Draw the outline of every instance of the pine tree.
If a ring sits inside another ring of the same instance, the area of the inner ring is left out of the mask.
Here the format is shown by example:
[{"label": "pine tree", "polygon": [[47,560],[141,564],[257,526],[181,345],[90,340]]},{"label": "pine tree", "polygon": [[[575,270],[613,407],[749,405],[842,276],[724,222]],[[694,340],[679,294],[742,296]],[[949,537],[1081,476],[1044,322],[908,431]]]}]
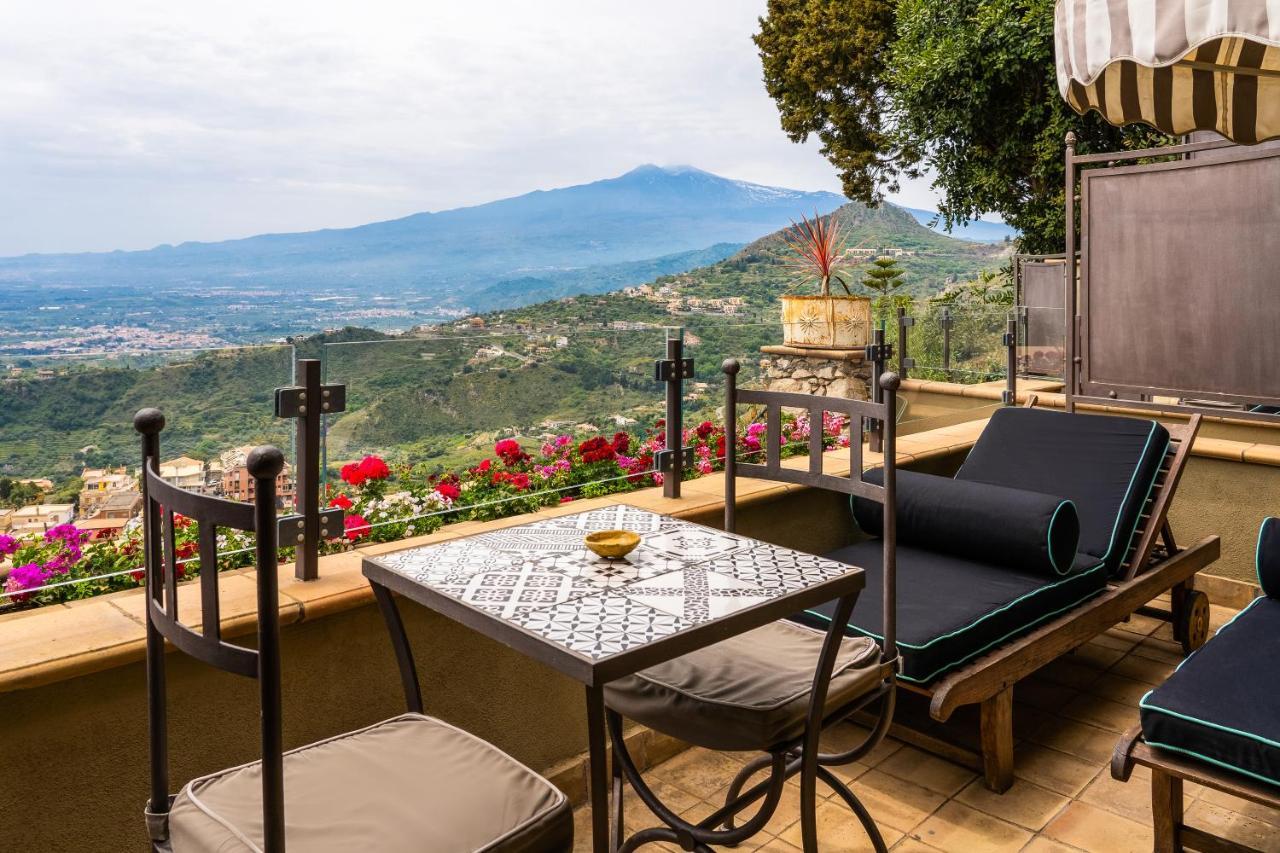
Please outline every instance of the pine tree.
[{"label": "pine tree", "polygon": [[882,297],[887,296],[903,284],[904,271],[897,264],[896,260],[887,256],[882,256],[873,260],[870,267],[866,270],[862,284],[866,287],[877,292]]}]

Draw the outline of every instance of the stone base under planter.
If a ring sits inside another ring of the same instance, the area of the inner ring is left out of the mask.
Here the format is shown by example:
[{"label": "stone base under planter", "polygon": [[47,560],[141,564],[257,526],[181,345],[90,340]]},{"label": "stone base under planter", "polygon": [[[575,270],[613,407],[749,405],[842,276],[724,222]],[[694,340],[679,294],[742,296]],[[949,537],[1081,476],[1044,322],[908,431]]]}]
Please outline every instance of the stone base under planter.
[{"label": "stone base under planter", "polygon": [[778,345],[762,347],[761,373],[766,389],[774,391],[796,392],[855,399],[868,399],[871,365],[865,362],[862,350],[838,350],[812,349]]}]

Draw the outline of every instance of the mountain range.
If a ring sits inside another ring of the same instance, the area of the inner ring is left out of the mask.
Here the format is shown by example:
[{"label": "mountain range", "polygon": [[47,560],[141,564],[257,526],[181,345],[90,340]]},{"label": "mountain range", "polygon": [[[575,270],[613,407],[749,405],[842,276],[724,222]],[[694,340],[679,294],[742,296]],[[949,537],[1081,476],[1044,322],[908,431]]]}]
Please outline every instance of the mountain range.
[{"label": "mountain range", "polygon": [[[828,192],[806,192],[729,179],[689,166],[661,167],[646,164],[617,177],[569,187],[535,192],[470,207],[423,213],[351,228],[263,235],[211,243],[191,242],[128,252],[34,255],[0,258],[0,286],[31,294],[46,288],[138,287],[177,292],[224,288],[269,290],[292,294],[348,292],[429,296],[442,304],[480,310],[580,293],[602,292],[722,260],[747,243],[804,215],[826,214],[846,203],[844,197]],[[910,210],[919,221],[935,216],[929,211]],[[994,223],[975,223],[971,227],[1005,227]]]}]

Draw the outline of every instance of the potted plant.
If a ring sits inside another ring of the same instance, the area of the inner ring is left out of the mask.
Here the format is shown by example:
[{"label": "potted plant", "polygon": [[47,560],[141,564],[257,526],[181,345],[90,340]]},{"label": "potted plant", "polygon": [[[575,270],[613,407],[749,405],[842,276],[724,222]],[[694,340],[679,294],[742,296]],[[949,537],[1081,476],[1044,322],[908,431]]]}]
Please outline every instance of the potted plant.
[{"label": "potted plant", "polygon": [[[803,284],[818,283],[818,294],[785,294],[781,297],[784,345],[817,349],[858,349],[868,344],[871,322],[870,299],[853,294],[837,267],[844,261],[845,249],[839,224],[833,215],[822,219],[816,213],[812,220],[802,217],[800,224],[793,223],[786,235],[786,243],[792,254],[792,263],[801,276]],[[833,279],[845,290],[843,295],[833,295],[830,288]]]}]

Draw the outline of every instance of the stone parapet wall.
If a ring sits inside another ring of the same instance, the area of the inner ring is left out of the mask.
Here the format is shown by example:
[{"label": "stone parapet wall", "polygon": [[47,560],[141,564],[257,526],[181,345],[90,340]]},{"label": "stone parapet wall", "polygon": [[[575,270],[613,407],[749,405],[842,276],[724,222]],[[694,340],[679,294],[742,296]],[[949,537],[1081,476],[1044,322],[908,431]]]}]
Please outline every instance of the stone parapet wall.
[{"label": "stone parapet wall", "polygon": [[868,399],[871,365],[864,360],[861,351],[813,350],[782,346],[762,346],[761,373],[766,389],[774,391],[794,392],[853,399]]}]

